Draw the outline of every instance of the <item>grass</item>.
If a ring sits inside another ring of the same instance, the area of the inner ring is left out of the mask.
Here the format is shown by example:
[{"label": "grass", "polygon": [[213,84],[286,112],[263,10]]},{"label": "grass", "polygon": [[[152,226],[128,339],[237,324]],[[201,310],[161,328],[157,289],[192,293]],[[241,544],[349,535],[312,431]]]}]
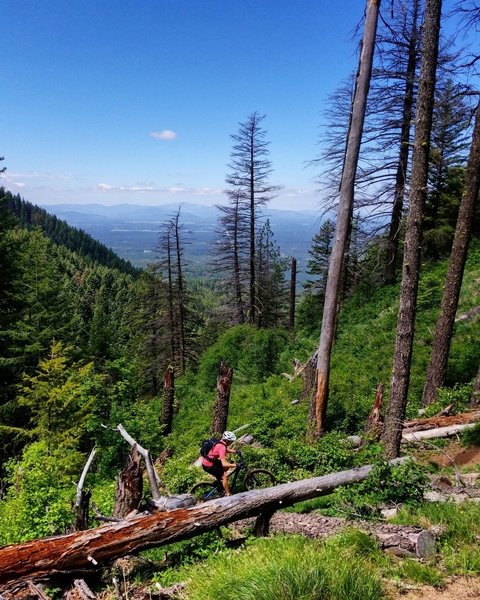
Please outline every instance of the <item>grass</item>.
[{"label": "grass", "polygon": [[226,555],[214,556],[205,563],[193,569],[187,587],[187,597],[191,600],[236,600],[240,598],[244,600],[324,600],[378,600],[384,597],[378,570],[367,557],[373,550],[369,537],[355,532],[355,540],[338,537],[323,543],[298,537],[280,537],[256,541],[245,550]]}]

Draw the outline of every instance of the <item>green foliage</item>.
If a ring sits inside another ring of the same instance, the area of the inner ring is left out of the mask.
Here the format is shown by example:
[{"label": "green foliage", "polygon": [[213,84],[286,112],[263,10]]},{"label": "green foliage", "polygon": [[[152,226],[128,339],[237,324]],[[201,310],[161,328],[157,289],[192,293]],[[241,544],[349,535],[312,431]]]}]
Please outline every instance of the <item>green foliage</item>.
[{"label": "green foliage", "polygon": [[379,576],[368,562],[358,551],[359,545],[349,546],[337,542],[324,544],[295,537],[287,538],[280,538],[268,540],[260,540],[241,553],[216,557],[210,557],[208,561],[192,571],[187,590],[189,598],[193,600],[211,600],[216,597],[225,600],[240,598],[244,600],[317,600],[321,598],[327,600],[375,600],[383,597]]},{"label": "green foliage", "polygon": [[393,466],[387,462],[380,462],[376,464],[366,480],[354,486],[339,489],[336,493],[336,506],[349,517],[356,518],[370,518],[378,516],[380,505],[407,503],[415,505],[423,502],[423,494],[427,481],[424,471],[413,461],[408,461],[399,465]]},{"label": "green foliage", "polygon": [[71,480],[77,479],[82,467],[83,457],[72,448],[58,447],[49,447],[45,439],[31,444],[26,448],[20,461],[11,460],[7,465],[7,483],[9,487],[5,497],[0,504],[0,545],[9,544],[66,532],[73,522],[73,504],[76,489]]},{"label": "green foliage", "polygon": [[225,360],[234,369],[236,381],[262,382],[269,375],[276,372],[277,368],[276,361],[288,338],[287,333],[281,330],[259,329],[249,325],[238,325],[225,332],[213,346],[206,351],[201,361],[198,374],[200,383],[209,388],[214,388],[218,372],[218,366],[221,360]]},{"label": "green foliage", "polygon": [[427,585],[437,588],[441,588],[444,587],[444,578],[438,567],[428,564],[422,563],[412,559],[406,558],[400,562],[393,571],[396,577],[402,579],[406,579],[418,584]]}]

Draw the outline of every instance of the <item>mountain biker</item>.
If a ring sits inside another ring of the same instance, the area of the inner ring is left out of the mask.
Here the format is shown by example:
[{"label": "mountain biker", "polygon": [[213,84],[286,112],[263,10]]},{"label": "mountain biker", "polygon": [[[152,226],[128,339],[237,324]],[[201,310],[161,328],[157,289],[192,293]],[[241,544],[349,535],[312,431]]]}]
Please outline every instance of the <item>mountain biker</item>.
[{"label": "mountain biker", "polygon": [[222,485],[227,497],[231,495],[227,474],[230,469],[236,467],[237,465],[228,461],[226,457],[227,453],[231,453],[234,452],[228,448],[237,439],[235,434],[230,431],[225,431],[222,435],[222,437],[211,449],[208,453],[208,458],[202,457],[202,468],[208,473],[212,475],[217,479],[218,483]]}]

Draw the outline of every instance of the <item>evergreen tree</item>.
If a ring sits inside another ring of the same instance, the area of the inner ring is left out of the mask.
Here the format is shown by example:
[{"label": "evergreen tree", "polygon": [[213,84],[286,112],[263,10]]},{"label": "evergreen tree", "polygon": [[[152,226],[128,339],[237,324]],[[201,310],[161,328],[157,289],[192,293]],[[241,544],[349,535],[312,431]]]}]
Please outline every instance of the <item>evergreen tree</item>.
[{"label": "evergreen tree", "polygon": [[226,176],[226,181],[229,188],[228,193],[230,197],[236,197],[245,208],[248,220],[248,243],[249,247],[248,266],[248,303],[247,316],[250,323],[258,323],[256,291],[258,289],[256,273],[256,247],[257,225],[260,208],[268,203],[274,193],[280,187],[269,184],[268,180],[272,171],[271,162],[269,158],[269,144],[266,140],[266,132],[261,125],[266,115],[262,116],[255,112],[249,116],[245,122],[239,124],[239,132],[231,136],[234,142],[229,168],[231,172]]},{"label": "evergreen tree", "polygon": [[285,321],[288,303],[288,297],[285,273],[287,266],[287,261],[281,257],[279,248],[275,241],[268,219],[259,232],[256,245],[257,249],[256,272],[257,272],[256,311],[258,318],[257,323],[259,327],[273,327],[278,326]]}]

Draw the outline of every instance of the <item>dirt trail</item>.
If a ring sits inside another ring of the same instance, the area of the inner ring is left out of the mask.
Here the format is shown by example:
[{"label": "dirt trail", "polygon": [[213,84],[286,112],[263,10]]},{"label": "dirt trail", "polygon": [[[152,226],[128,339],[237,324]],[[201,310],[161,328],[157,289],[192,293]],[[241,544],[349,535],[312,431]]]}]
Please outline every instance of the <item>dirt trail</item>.
[{"label": "dirt trail", "polygon": [[440,590],[429,586],[420,586],[413,590],[407,591],[405,589],[396,591],[391,595],[392,600],[471,600],[480,599],[480,578],[474,577],[461,577],[451,581],[446,585],[445,589]]}]

